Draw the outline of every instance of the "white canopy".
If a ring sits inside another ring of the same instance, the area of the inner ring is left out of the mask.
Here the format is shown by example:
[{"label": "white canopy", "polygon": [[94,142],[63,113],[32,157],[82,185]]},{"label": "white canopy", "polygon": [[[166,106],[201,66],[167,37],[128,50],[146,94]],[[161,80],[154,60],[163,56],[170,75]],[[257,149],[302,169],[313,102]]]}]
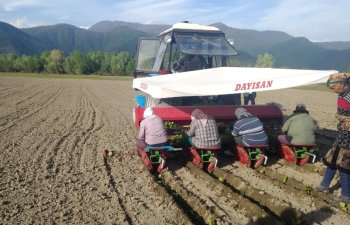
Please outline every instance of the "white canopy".
[{"label": "white canopy", "polygon": [[141,78],[137,78],[133,80],[133,87],[151,95],[154,98],[164,98],[190,96],[199,96],[216,95],[231,94],[247,92],[273,90],[326,82],[330,75],[339,72],[335,70],[309,70],[287,69],[263,68],[224,67],[216,68],[178,73]]}]

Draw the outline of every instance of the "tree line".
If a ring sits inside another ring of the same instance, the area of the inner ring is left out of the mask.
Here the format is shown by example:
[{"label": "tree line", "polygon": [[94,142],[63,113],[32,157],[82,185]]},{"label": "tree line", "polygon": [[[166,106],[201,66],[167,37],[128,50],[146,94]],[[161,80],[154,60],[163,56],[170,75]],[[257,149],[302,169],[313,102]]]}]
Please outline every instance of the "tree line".
[{"label": "tree line", "polygon": [[[25,55],[19,56],[12,54],[0,54],[0,72],[11,72],[34,73],[63,74],[67,74],[88,75],[92,74],[99,75],[126,76],[132,76],[134,71],[135,59],[130,53],[125,51],[119,52],[103,52],[99,51],[95,52],[90,52],[83,54],[78,51],[73,51],[67,56],[65,56],[63,51],[56,49],[43,52],[39,55],[35,55],[29,56]],[[274,61],[273,55],[266,53],[258,56],[255,64],[243,62],[236,60],[231,60],[229,63],[230,66],[245,67],[273,67]]]},{"label": "tree line", "polygon": [[78,51],[73,51],[67,56],[64,55],[63,51],[56,49],[43,52],[39,55],[35,55],[29,56],[25,55],[19,56],[12,54],[0,54],[0,72],[12,72],[35,73],[62,74],[75,74],[79,75],[83,74],[90,75],[88,74],[121,76],[130,76],[133,74],[134,66],[134,58],[130,53],[125,51],[119,52],[90,52],[83,54]]}]

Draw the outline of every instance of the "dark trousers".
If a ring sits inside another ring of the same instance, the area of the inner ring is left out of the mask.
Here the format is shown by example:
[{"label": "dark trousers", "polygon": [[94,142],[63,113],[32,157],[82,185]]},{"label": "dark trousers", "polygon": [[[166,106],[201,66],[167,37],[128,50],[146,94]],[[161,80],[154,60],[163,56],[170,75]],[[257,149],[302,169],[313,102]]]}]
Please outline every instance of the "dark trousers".
[{"label": "dark trousers", "polygon": [[255,105],[255,94],[249,94],[248,96],[244,96],[244,105],[248,105],[249,101],[251,102],[251,105]]}]

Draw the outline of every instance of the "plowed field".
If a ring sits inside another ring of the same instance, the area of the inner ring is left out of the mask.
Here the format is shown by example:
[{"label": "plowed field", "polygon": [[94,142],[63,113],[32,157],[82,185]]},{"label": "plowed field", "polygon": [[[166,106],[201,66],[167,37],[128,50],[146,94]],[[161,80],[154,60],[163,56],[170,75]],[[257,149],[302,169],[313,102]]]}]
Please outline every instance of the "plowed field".
[{"label": "plowed field", "polygon": [[[272,158],[266,166],[256,170],[250,169],[223,155],[219,157],[218,168],[211,174],[203,172],[181,157],[167,163],[168,167],[160,177],[151,174],[145,167],[140,158],[130,154],[134,148],[137,131],[134,126],[132,116],[134,91],[131,87],[132,80],[95,80],[0,77],[0,224],[149,224],[153,225],[170,224],[240,224],[244,225],[263,224],[324,224],[345,225],[350,223],[350,215],[338,207],[327,205],[322,199],[339,194],[340,189],[338,180],[334,180],[332,187],[333,193],[329,195],[315,193],[311,190],[321,182],[324,166],[320,162],[300,168]],[[336,109],[336,95],[330,92],[289,89],[267,92],[258,92],[257,103],[278,102],[286,108],[285,115],[290,114],[297,103],[303,102],[319,124],[318,139],[321,156],[333,141],[337,121],[334,117]],[[107,149],[115,154],[107,159],[102,157],[101,151]]]}]

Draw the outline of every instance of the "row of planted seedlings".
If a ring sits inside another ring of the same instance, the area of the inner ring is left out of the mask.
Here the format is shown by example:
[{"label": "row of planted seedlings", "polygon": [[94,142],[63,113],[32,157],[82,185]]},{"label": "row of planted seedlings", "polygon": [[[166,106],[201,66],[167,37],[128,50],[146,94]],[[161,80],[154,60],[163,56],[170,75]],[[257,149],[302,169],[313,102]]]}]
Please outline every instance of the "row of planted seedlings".
[{"label": "row of planted seedlings", "polygon": [[[160,183],[166,186],[168,190],[172,190],[172,194],[178,199],[181,199],[181,204],[186,206],[191,218],[195,217],[196,222],[200,224],[216,224],[222,222],[222,219],[219,212],[220,210],[208,205],[204,204],[198,194],[189,189],[182,183],[173,169],[177,167],[173,165],[168,167],[171,169],[163,171],[158,177]],[[227,196],[227,200],[231,202],[235,208],[246,216],[251,218],[262,217],[267,217],[268,215],[263,209],[256,205],[239,197],[241,193],[232,192],[230,188],[225,186],[223,183],[208,175],[205,177],[201,177],[211,184],[207,187],[213,191],[222,190],[220,195]],[[167,130],[169,138],[168,139],[170,144],[175,147],[182,147],[184,151],[188,150],[189,146],[188,138],[186,134],[187,129],[177,124],[173,121],[165,121],[164,124]],[[231,131],[233,123],[220,123],[219,121],[218,126],[219,132],[222,143],[226,148],[232,148],[234,145],[234,140]],[[201,178],[199,174],[207,174],[206,172],[198,168],[193,164],[185,159],[175,161],[176,163],[189,168],[192,174],[193,172],[197,178]],[[271,218],[270,220],[275,222],[276,222],[276,218]],[[185,157],[186,154],[182,155]]]},{"label": "row of planted seedlings", "polygon": [[[298,212],[294,218],[284,218],[283,212],[284,212],[289,208],[283,207],[275,202],[271,196],[261,196],[258,190],[252,189],[249,185],[239,178],[235,177],[220,169],[216,169],[212,174],[213,177],[219,178],[219,180],[235,190],[239,193],[257,202],[264,207],[268,208],[271,212],[285,221],[295,220],[301,216]],[[204,216],[205,220],[211,217],[212,221],[215,217],[215,213],[211,212],[205,207],[199,207],[198,202],[185,201],[191,194],[190,192],[176,182],[170,182],[176,180],[170,171],[167,171],[160,177],[170,189],[174,190],[177,196],[179,194],[184,201],[199,214]],[[165,121],[164,124],[169,135],[169,143],[175,147],[182,147],[186,150],[189,145],[186,134],[186,129],[172,121]],[[234,139],[231,133],[234,122],[218,122],[218,127],[219,133],[222,143],[223,149],[227,148],[230,149],[234,148]],[[270,126],[271,128],[268,133],[270,139],[275,140],[279,131],[275,129],[276,125],[272,122]],[[188,165],[191,170],[196,169],[189,163]]]},{"label": "row of planted seedlings", "polygon": [[[173,145],[177,147],[188,147],[189,143],[188,142],[188,138],[185,132],[189,129],[182,126],[173,121],[164,121],[164,125],[167,131],[168,135],[169,144]],[[232,148],[234,145],[234,141],[233,137],[231,133],[234,122],[225,123],[223,122],[218,122],[218,129],[222,145],[228,148]]]},{"label": "row of planted seedlings", "polygon": [[[185,150],[189,148],[190,146],[186,132],[190,128],[184,127],[178,124],[174,121],[164,121],[164,125],[167,131],[169,144],[176,148],[181,148]],[[218,130],[222,145],[222,151],[227,149],[230,150],[235,150],[235,143],[234,138],[231,134],[233,127],[235,121],[220,121],[216,124],[218,125]],[[269,138],[269,152],[279,156],[280,146],[277,137],[280,133],[280,126],[277,121],[271,120],[264,120],[264,127],[266,131]]]},{"label": "row of planted seedlings", "polygon": [[[301,216],[300,212],[294,212],[293,216],[286,216],[285,212],[292,209],[283,205],[277,203],[271,196],[266,195],[261,195],[258,190],[252,188],[245,181],[226,172],[218,168],[211,174],[212,178],[217,177],[220,182],[219,183],[215,182],[215,178],[212,182],[215,187],[220,184],[225,185],[219,189],[225,190],[228,193],[233,196],[237,193],[251,200],[248,201],[242,200],[244,203],[239,203],[237,210],[241,207],[245,208],[249,206],[249,208],[254,208],[254,205],[248,204],[252,201],[258,203],[259,207],[252,211],[253,215],[247,214],[248,217],[261,215],[262,217],[266,216],[259,206],[266,209],[271,213],[290,224],[290,221],[294,221],[299,220]],[[193,193],[178,182],[174,174],[170,171],[165,171],[161,176],[161,178],[168,187],[173,190],[176,195],[180,196],[187,205],[194,210],[196,215],[201,217],[207,223],[213,222],[214,223],[220,221],[219,217],[214,209],[202,204],[198,204],[200,200],[196,198]],[[185,134],[186,130],[172,121],[165,121],[165,127],[167,128],[169,136],[169,142],[173,143],[176,146],[183,145],[188,145],[187,141],[187,137]],[[231,149],[235,147],[234,139],[231,133],[234,122],[227,123],[219,122],[218,127],[219,132],[222,143],[223,149],[227,148]],[[205,172],[199,173],[199,169],[195,167],[192,163],[188,162],[185,166],[198,175],[202,173],[203,179],[210,181],[210,178],[206,177]],[[231,187],[234,191],[233,193],[229,191]],[[238,199],[236,195],[234,202]],[[227,186],[229,189],[225,189],[224,186]],[[274,135],[270,133],[269,135]]]}]

